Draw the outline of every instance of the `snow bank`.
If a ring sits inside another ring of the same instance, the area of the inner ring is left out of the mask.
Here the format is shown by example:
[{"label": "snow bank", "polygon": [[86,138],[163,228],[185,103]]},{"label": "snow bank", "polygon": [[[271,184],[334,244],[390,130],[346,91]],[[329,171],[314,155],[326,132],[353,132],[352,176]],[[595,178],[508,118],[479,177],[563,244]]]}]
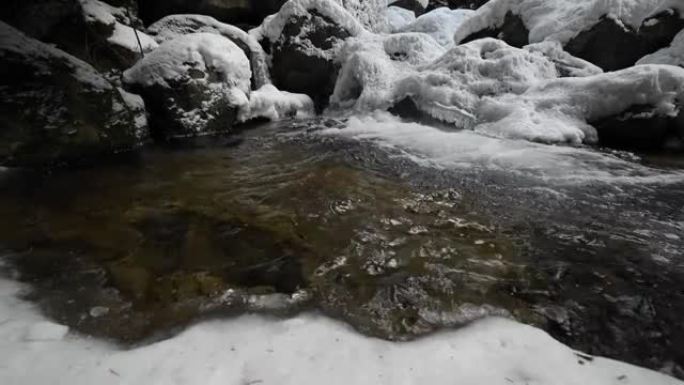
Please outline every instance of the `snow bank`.
[{"label": "snow bank", "polygon": [[249,57],[254,78],[255,87],[258,88],[270,83],[270,77],[265,53],[259,42],[250,35],[239,28],[228,24],[222,23],[209,16],[199,15],[172,15],[163,18],[148,27],[148,32],[160,44],[191,33],[213,33],[221,35],[229,39],[242,48]]},{"label": "snow bank", "polygon": [[[440,56],[444,49],[426,35],[414,33],[351,40],[346,45],[341,56],[344,64],[331,100],[334,107],[353,107],[358,111],[371,111],[375,109],[386,109],[406,97],[411,97],[420,110],[433,117],[463,128],[472,128],[477,122],[477,110],[483,97],[508,93],[521,94],[531,86],[549,79],[554,79],[566,73],[572,73],[576,75],[600,73],[600,69],[579,59],[573,58],[555,46],[530,46],[523,49],[514,48],[499,40],[483,39],[452,48]],[[381,46],[378,42],[384,40],[385,44]],[[396,51],[387,50],[388,45]],[[549,52],[553,57],[546,57]]]},{"label": "snow bank", "polygon": [[157,86],[165,88],[171,88],[173,83],[193,79],[195,69],[206,73],[216,73],[220,79],[211,79],[212,82],[221,83],[232,88],[236,88],[245,94],[249,92],[251,75],[250,64],[243,51],[230,40],[220,35],[209,33],[197,33],[188,35],[163,43],[160,47],[124,73],[125,83],[142,85],[146,87]]},{"label": "snow bank", "polygon": [[668,9],[676,9],[683,13],[684,3],[680,0],[491,0],[478,9],[474,15],[461,24],[454,35],[454,39],[457,44],[473,33],[486,29],[500,27],[503,23],[506,14],[510,12],[521,17],[529,32],[529,41],[533,43],[548,40],[558,41],[564,45],[581,32],[588,29],[597,23],[602,16],[607,16],[616,20],[633,29],[638,29],[646,19]]},{"label": "snow bank", "polygon": [[403,32],[419,32],[428,34],[443,46],[449,46],[454,44],[453,37],[455,32],[462,23],[476,11],[463,9],[456,9],[452,10],[446,7],[442,7],[422,15],[413,22],[402,29]]},{"label": "snow bank", "polygon": [[662,49],[652,54],[645,56],[636,63],[637,65],[646,64],[666,64],[684,67],[684,30],[674,37],[670,46]]},{"label": "snow bank", "polygon": [[[602,358],[587,360],[538,329],[503,319],[486,319],[458,331],[440,333],[411,343],[393,343],[361,336],[345,325],[316,315],[306,314],[285,321],[257,316],[244,316],[233,319],[208,321],[196,325],[168,340],[128,350],[123,350],[101,342],[73,335],[62,336],[62,327],[44,319],[34,307],[17,299],[18,285],[5,279],[0,282],[0,384],[35,384],[48,383],[57,385],[126,384],[133,385],[178,384],[280,384],[345,384],[471,384],[506,385],[514,383],[572,385],[627,384],[674,385],[682,382],[658,373]],[[35,341],[24,337],[36,328],[45,330],[47,340]]]},{"label": "snow bank", "polygon": [[400,32],[402,29],[416,20],[415,13],[412,11],[402,8],[394,6],[389,6],[386,12],[386,15],[389,33],[393,33]]},{"label": "snow bank", "polygon": [[618,114],[635,105],[653,106],[657,115],[675,117],[679,111],[676,100],[684,100],[684,69],[678,67],[662,65],[644,65],[613,72],[582,78],[564,78],[547,81],[531,87],[524,93],[517,95],[505,95],[485,98],[477,113],[480,123],[474,128],[478,131],[492,135],[545,142],[592,143],[597,140],[596,130],[587,123]]},{"label": "snow bank", "polygon": [[309,96],[302,94],[296,94],[278,90],[275,86],[268,84],[257,90],[251,92],[249,96],[249,103],[240,113],[240,120],[245,121],[257,118],[265,118],[274,121],[290,117],[299,118],[305,118],[315,115],[313,100]]},{"label": "snow bank", "polygon": [[[79,0],[82,8],[84,18],[87,23],[99,23],[113,28],[113,32],[107,39],[108,43],[124,48],[129,51],[139,52],[141,45],[144,53],[148,53],[155,49],[158,45],[156,41],[145,33],[138,31],[136,36],[136,31],[128,25],[132,23],[125,9],[114,7],[97,0]],[[138,43],[138,38],[140,41],[140,46]]]}]

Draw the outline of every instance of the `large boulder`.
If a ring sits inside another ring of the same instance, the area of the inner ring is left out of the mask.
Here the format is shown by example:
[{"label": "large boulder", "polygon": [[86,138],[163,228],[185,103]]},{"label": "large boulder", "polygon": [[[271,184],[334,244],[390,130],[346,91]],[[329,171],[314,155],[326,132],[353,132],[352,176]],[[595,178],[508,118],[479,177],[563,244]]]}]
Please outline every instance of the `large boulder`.
[{"label": "large boulder", "polygon": [[146,24],[150,24],[166,16],[176,14],[199,14],[211,16],[221,21],[234,24],[241,23],[252,25],[258,25],[265,17],[278,11],[286,0],[138,0],[141,17]]},{"label": "large boulder", "polygon": [[142,55],[157,47],[155,41],[140,31],[135,32],[134,28],[141,28],[141,24],[137,17],[131,1],[114,2],[123,6],[115,7],[98,0],[50,0],[20,1],[10,0],[2,3],[3,19],[33,38],[56,45],[59,48],[89,63],[101,71],[121,71],[133,65]]},{"label": "large boulder", "polygon": [[319,109],[327,105],[329,96],[332,94],[339,67],[336,57],[343,42],[350,37],[360,34],[364,29],[360,22],[341,6],[332,0],[289,0],[276,15],[268,19],[258,28],[250,32],[265,48],[272,57],[271,74],[275,85],[279,88],[287,91],[307,94],[313,99]]},{"label": "large boulder", "polygon": [[229,131],[237,119],[240,111],[248,102],[251,73],[249,60],[242,50],[229,39],[217,34],[209,33],[193,33],[166,42],[123,74],[124,83],[129,89],[143,97],[151,115],[151,123],[154,135],[161,139],[208,134]]},{"label": "large boulder", "polygon": [[491,0],[478,9],[474,15],[461,25],[455,33],[454,39],[458,44],[485,37],[495,37],[501,39],[514,46],[521,47],[527,44],[550,40],[560,42],[565,50],[577,57],[587,60],[606,70],[617,70],[634,65],[641,57],[668,46],[678,32],[684,28],[684,2],[674,2],[667,0],[645,0],[641,1],[623,0],[610,1],[590,0],[573,2],[537,0]]},{"label": "large boulder", "polygon": [[0,164],[7,166],[41,167],[64,161],[77,161],[85,158],[127,150],[137,147],[147,139],[147,133],[144,112],[134,96],[122,93],[92,67],[86,63],[60,50],[30,38],[5,23],[0,22],[0,160]]},{"label": "large boulder", "polygon": [[220,22],[210,16],[196,15],[172,15],[163,18],[149,27],[146,31],[160,44],[188,34],[202,32],[213,33],[221,35],[229,39],[241,48],[250,60],[252,75],[252,89],[256,90],[270,83],[270,76],[265,52],[257,40],[246,32],[234,26]]}]

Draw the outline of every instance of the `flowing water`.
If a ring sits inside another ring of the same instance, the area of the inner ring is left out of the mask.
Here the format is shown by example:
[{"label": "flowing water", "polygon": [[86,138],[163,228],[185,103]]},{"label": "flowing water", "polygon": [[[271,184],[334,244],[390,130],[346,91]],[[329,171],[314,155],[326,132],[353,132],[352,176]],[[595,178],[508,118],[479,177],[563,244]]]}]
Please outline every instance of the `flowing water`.
[{"label": "flowing water", "polygon": [[346,320],[361,332],[392,340],[410,339],[446,327],[456,327],[486,315],[501,315],[539,326],[572,347],[684,376],[684,164],[679,157],[643,159],[632,154],[548,146],[487,138],[471,133],[457,133],[386,119],[351,119],[346,123],[322,119],[299,123],[265,124],[227,138],[204,138],[179,145],[158,146],[96,166],[39,174],[15,171],[0,173],[0,245],[15,277],[32,285],[25,298],[37,302],[46,314],[82,333],[130,344],[160,338],[203,316],[223,316],[250,311],[262,311],[284,316],[309,308]]}]

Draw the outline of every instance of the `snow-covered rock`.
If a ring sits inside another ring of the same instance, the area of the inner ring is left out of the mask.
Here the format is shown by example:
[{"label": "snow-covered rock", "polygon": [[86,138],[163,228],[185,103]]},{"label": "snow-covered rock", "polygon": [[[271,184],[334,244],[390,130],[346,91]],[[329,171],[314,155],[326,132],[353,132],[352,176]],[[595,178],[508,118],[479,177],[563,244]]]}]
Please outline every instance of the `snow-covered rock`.
[{"label": "snow-covered rock", "polygon": [[538,83],[520,94],[508,94],[484,98],[477,111],[478,123],[474,130],[490,135],[544,142],[563,143],[595,143],[602,138],[601,124],[591,125],[607,118],[622,116],[625,121],[630,117],[624,115],[637,107],[648,116],[636,117],[641,119],[663,117],[672,123],[667,129],[655,129],[649,123],[634,127],[627,124],[623,125],[625,137],[638,137],[661,144],[670,136],[679,136],[681,132],[676,119],[681,109],[681,102],[684,98],[684,69],[672,66],[654,65],[632,67],[624,70],[591,76],[554,79]]},{"label": "snow-covered rock", "polygon": [[242,49],[250,60],[252,75],[252,89],[258,89],[265,85],[270,83],[270,76],[264,50],[256,39],[239,28],[228,24],[222,23],[209,16],[197,15],[171,15],[160,20],[148,27],[147,32],[160,44],[184,35],[202,32],[219,34],[231,40]]},{"label": "snow-covered rock", "polygon": [[613,70],[631,66],[641,57],[668,45],[672,39],[684,26],[683,20],[684,2],[673,0],[616,0],[612,1],[598,0],[491,0],[476,11],[476,13],[459,27],[454,36],[455,42],[460,43],[484,37],[499,37],[515,47],[547,40],[559,41],[569,53],[598,65],[605,70]]},{"label": "snow-covered rock", "polygon": [[511,47],[499,40],[483,39],[459,46],[446,51],[427,35],[414,33],[392,35],[388,37],[378,36],[371,40],[365,37],[349,41],[343,51],[344,64],[332,98],[333,107],[352,107],[358,111],[370,111],[376,109],[386,109],[406,98],[410,98],[419,110],[433,118],[464,128],[473,128],[477,121],[477,110],[483,97],[508,93],[521,94],[534,84],[569,74],[579,75],[601,73],[600,69],[579,59],[573,58],[555,45],[532,46],[521,49]]},{"label": "snow-covered rock", "polygon": [[389,33],[394,33],[398,32],[408,25],[415,21],[416,17],[414,12],[400,7],[391,6],[387,8],[386,15]]},{"label": "snow-covered rock", "polygon": [[417,32],[429,34],[439,43],[444,46],[449,46],[454,44],[453,35],[463,21],[473,14],[475,11],[464,9],[458,9],[452,10],[448,8],[439,8],[424,14],[419,17],[413,22],[402,29],[401,32]]},{"label": "snow-covered rock", "polygon": [[313,101],[307,95],[301,94],[295,94],[279,90],[271,84],[267,84],[256,90],[251,92],[249,96],[249,104],[241,110],[239,120],[244,121],[259,118],[265,118],[273,121],[280,120],[291,117],[294,118],[304,118],[313,116],[315,113]]},{"label": "snow-covered rock", "polygon": [[58,49],[30,38],[0,21],[0,60],[3,64],[0,80],[0,119],[3,123],[0,138],[0,164],[16,166],[45,166],[54,162],[79,160],[83,157],[118,152],[139,146],[147,138],[147,128],[142,124],[135,124],[140,112],[128,106],[124,96],[106,79],[88,64]]},{"label": "snow-covered rock", "polygon": [[153,118],[152,122],[156,135],[163,137],[191,136],[229,130],[237,118],[239,110],[248,103],[251,73],[249,60],[242,50],[229,39],[217,34],[209,33],[196,33],[179,37],[161,44],[160,47],[124,73],[124,82],[129,88],[142,95]]},{"label": "snow-covered rock", "polygon": [[[338,3],[351,15],[355,18],[367,29],[374,32],[387,32],[387,27],[385,13],[388,6],[388,0],[333,0]],[[422,2],[426,0],[418,0]]]},{"label": "snow-covered rock", "polygon": [[140,29],[141,25],[128,1],[118,1],[126,7],[115,7],[98,0],[34,0],[32,1],[13,1],[3,2],[3,7],[14,8],[3,12],[3,19],[16,28],[23,31],[28,35],[39,40],[56,45],[60,49],[89,63],[99,70],[105,72],[112,70],[121,71],[133,65],[141,56],[141,48],[146,53],[156,48],[157,44],[151,38],[139,30],[137,38],[133,26]]},{"label": "snow-covered rock", "polygon": [[98,0],[79,0],[82,10],[82,16],[88,36],[87,41],[88,51],[83,53],[83,58],[102,70],[115,69],[124,70],[137,62],[141,57],[157,48],[158,44],[148,35],[131,27],[134,23],[126,9],[114,7]]},{"label": "snow-covered rock", "polygon": [[682,30],[673,40],[670,46],[669,46],[644,57],[639,60],[636,64],[666,64],[684,67],[684,30]]},{"label": "snow-covered rock", "polygon": [[336,59],[343,42],[350,37],[358,35],[365,31],[363,25],[343,7],[333,0],[291,0],[284,4],[278,13],[266,19],[262,25],[249,32],[264,46],[271,56],[271,74],[275,85],[280,89],[310,95],[319,107],[327,104],[329,96],[332,92],[339,67]]}]

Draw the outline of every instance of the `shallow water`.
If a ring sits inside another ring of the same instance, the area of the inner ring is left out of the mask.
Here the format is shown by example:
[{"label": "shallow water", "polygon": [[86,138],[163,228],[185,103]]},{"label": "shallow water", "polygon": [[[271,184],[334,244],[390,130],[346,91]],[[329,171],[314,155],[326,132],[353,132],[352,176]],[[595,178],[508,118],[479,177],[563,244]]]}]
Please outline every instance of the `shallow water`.
[{"label": "shallow water", "polygon": [[542,327],[573,347],[684,376],[684,342],[684,170],[678,158],[642,160],[629,153],[609,153],[498,140],[467,133],[452,133],[388,120],[351,120],[347,125],[327,120],[261,126],[226,139],[204,139],[178,146],[152,147],[105,165],[58,171],[48,176],[6,171],[0,183],[0,243],[18,276],[35,288],[26,297],[40,304],[45,313],[81,332],[132,344],[162,335],[205,315],[263,311],[286,315],[311,307],[345,320],[362,332],[390,339],[408,339],[446,327],[455,327],[489,314],[504,315]]}]

